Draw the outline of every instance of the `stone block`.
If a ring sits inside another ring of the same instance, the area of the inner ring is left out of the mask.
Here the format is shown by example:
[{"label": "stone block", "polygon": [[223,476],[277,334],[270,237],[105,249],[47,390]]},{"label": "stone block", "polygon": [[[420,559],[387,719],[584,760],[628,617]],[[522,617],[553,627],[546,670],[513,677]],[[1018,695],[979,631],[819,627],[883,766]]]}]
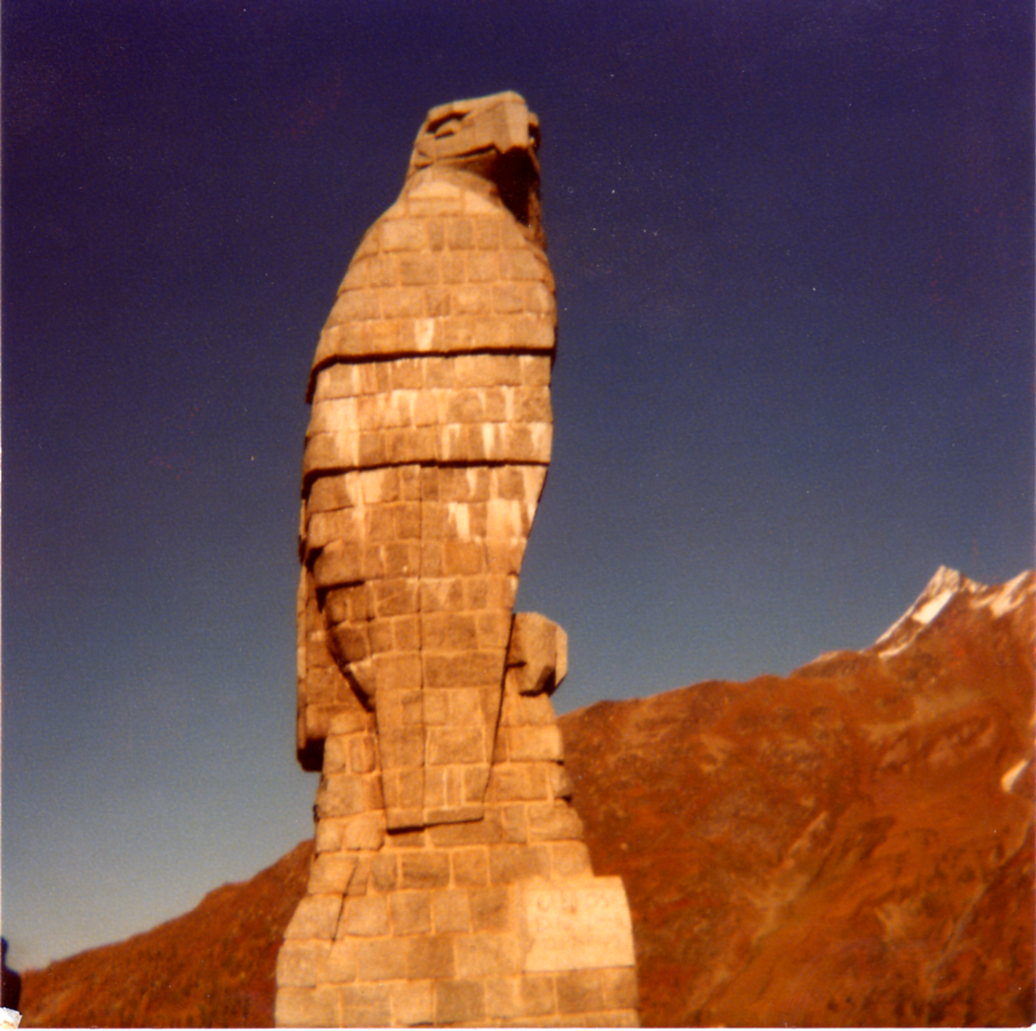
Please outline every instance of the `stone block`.
[{"label": "stone block", "polygon": [[440,934],[469,932],[471,928],[471,916],[469,895],[465,889],[452,889],[444,891],[438,891],[431,894],[430,899],[431,917],[435,932]]},{"label": "stone block", "polygon": [[444,765],[456,763],[473,763],[488,760],[484,729],[481,725],[469,726],[455,724],[450,726],[431,728],[427,731],[425,757],[427,762],[433,765]]},{"label": "stone block", "polygon": [[[381,544],[397,540],[396,523],[396,513],[400,507],[397,503],[386,504],[377,505],[367,505],[363,507],[364,527],[364,542]],[[364,433],[364,439],[370,438],[377,441],[379,449],[384,447],[384,433]]]},{"label": "stone block", "polygon": [[361,981],[381,981],[401,979],[407,977],[407,964],[406,955],[401,942],[394,938],[376,938],[361,940],[357,945],[357,978]]},{"label": "stone block", "polygon": [[347,819],[342,827],[341,846],[344,850],[363,851],[374,851],[380,848],[385,836],[385,822],[382,813],[375,811],[362,813]]},{"label": "stone block", "polygon": [[[472,613],[436,612],[421,615],[420,620],[423,647],[432,650],[469,650],[477,647],[476,618]],[[440,554],[442,549],[436,549]]]},{"label": "stone block", "polygon": [[448,722],[454,726],[463,726],[468,724],[479,725],[485,722],[486,716],[483,693],[476,688],[463,688],[459,687],[450,689],[443,693],[448,706]]},{"label": "stone block", "polygon": [[515,1020],[518,1012],[517,995],[517,986],[518,978],[514,977],[507,978],[492,978],[485,981],[485,993],[486,1017],[492,1026],[504,1025],[504,1021]]},{"label": "stone block", "polygon": [[327,772],[349,772],[349,748],[352,737],[344,735],[328,735],[324,743],[324,753],[323,770]]},{"label": "stone block", "polygon": [[474,227],[471,218],[453,218],[445,222],[446,244],[451,250],[465,250],[473,248],[475,244]]},{"label": "stone block", "polygon": [[474,219],[473,223],[475,234],[475,246],[482,250],[499,250],[503,245],[503,235],[509,235],[514,240],[516,234],[506,232],[508,225],[498,217],[498,212],[480,205],[480,209],[486,212],[482,216]]},{"label": "stone block", "polygon": [[498,610],[510,610],[513,606],[517,589],[517,576],[510,574],[498,574],[494,572],[484,576],[467,578],[464,582],[466,609]]},{"label": "stone block", "polygon": [[469,903],[473,930],[477,932],[506,932],[514,927],[514,917],[511,891],[506,887],[499,886],[469,889]]},{"label": "stone block", "polygon": [[349,770],[354,774],[368,773],[374,770],[376,763],[376,751],[372,737],[368,735],[348,738],[348,762]]},{"label": "stone block", "polygon": [[367,628],[340,622],[331,626],[329,643],[334,654],[344,662],[350,665],[358,664],[369,657],[373,651]]},{"label": "stone block", "polygon": [[564,971],[556,975],[557,1008],[560,1014],[584,1014],[603,1008],[603,999],[600,970],[595,969]]},{"label": "stone block", "polygon": [[399,258],[397,263],[398,275],[398,281],[405,286],[421,286],[437,283],[439,279],[438,270],[438,263],[433,255],[425,254],[409,254]]},{"label": "stone block", "polygon": [[522,383],[520,359],[519,355],[496,354],[464,355],[460,354],[454,360],[458,380],[472,387],[495,388],[509,385],[514,386]]},{"label": "stone block", "polygon": [[338,937],[345,935],[369,937],[384,935],[389,933],[389,910],[385,896],[374,894],[370,894],[359,897],[350,897],[345,900],[338,929]]},{"label": "stone block", "polygon": [[403,854],[400,858],[400,875],[401,883],[404,888],[429,889],[447,887],[450,879],[450,857],[447,853],[425,851]]},{"label": "stone block", "polygon": [[[348,363],[337,363],[323,368],[315,378],[313,397],[314,403],[331,398],[352,398],[358,391],[355,365]],[[364,302],[372,307],[376,307],[377,303],[376,295],[367,294]]]},{"label": "stone block", "polygon": [[523,954],[520,942],[516,934],[481,934],[457,936],[454,944],[456,973],[459,978],[483,979],[516,975],[521,971]]},{"label": "stone block", "polygon": [[333,1027],[339,1025],[338,1013],[335,992],[329,988],[296,987],[284,986],[277,991],[275,1003],[275,1024],[279,1027]]},{"label": "stone block", "polygon": [[485,571],[486,556],[484,547],[480,541],[476,541],[457,539],[452,540],[448,539],[443,543],[443,565],[445,576],[459,576],[476,575]]},{"label": "stone block", "polygon": [[[344,397],[326,398],[315,400],[312,406],[310,419],[307,434],[351,432],[357,428],[360,409],[356,397]],[[342,508],[347,506],[335,505],[334,508]]]},{"label": "stone block", "polygon": [[[302,533],[308,538],[312,537],[313,519],[335,516],[349,516],[337,523],[328,525],[323,534],[320,547],[334,540],[330,532],[331,528],[351,534],[359,530],[359,520],[354,498],[355,488],[350,486],[347,476],[340,476],[322,476],[316,479],[310,489],[309,499],[302,509]],[[317,547],[316,540],[307,540],[305,552],[312,553]]]},{"label": "stone block", "polygon": [[328,961],[331,945],[330,941],[289,940],[284,943],[277,956],[276,972],[277,984],[292,987],[314,986],[326,980]]},{"label": "stone block", "polygon": [[[377,617],[390,617],[410,614],[418,612],[418,585],[415,579],[410,577],[393,577],[374,581],[372,585],[374,613]],[[381,672],[376,659],[376,669],[380,682]],[[415,662],[417,653],[414,653],[415,658],[410,661]],[[410,680],[411,686],[416,681]]]},{"label": "stone block", "polygon": [[421,683],[421,663],[420,652],[394,653],[374,657],[374,669],[378,691],[384,690],[400,690],[418,687]]},{"label": "stone block", "polygon": [[[483,802],[488,781],[489,773],[489,762],[472,765],[459,766],[451,768],[451,772],[462,776],[463,792],[463,798],[468,802],[477,802],[480,808]],[[496,713],[491,711],[485,719],[486,726],[491,728],[496,722]]]},{"label": "stone block", "polygon": [[350,430],[332,433],[317,433],[307,438],[303,455],[303,485],[307,487],[314,477],[358,466],[360,454],[358,435]]},{"label": "stone block", "polygon": [[583,831],[582,822],[578,815],[571,805],[563,801],[557,801],[550,803],[529,805],[527,811],[529,841],[581,840]]},{"label": "stone block", "polygon": [[370,865],[370,876],[372,885],[377,891],[388,892],[396,888],[399,880],[398,867],[398,857],[396,853],[389,851],[380,853],[372,857]]},{"label": "stone block", "polygon": [[[406,392],[412,400],[424,386],[423,360],[419,358],[399,358],[386,365],[388,376],[387,390],[393,393],[401,393]],[[401,481],[407,476],[415,476],[419,475],[417,468],[399,467]],[[427,298],[428,294],[428,288],[421,290],[421,295]],[[404,491],[403,497],[407,496]]]},{"label": "stone block", "polygon": [[512,500],[501,498],[495,498],[486,502],[487,510],[487,534],[496,541],[504,541],[508,542],[523,536],[523,503],[519,499]]},{"label": "stone block", "polygon": [[427,239],[424,221],[416,218],[398,217],[381,219],[376,225],[380,230],[379,241],[382,251],[419,251],[424,249]]},{"label": "stone block", "polygon": [[483,389],[483,400],[485,417],[487,421],[497,422],[508,421],[509,398],[513,391],[514,387],[496,386]]},{"label": "stone block", "polygon": [[432,927],[432,895],[424,891],[396,892],[389,898],[393,932],[396,935],[409,935],[429,932]]},{"label": "stone block", "polygon": [[347,890],[347,896],[352,897],[363,896],[367,894],[370,881],[371,856],[361,852],[357,856],[357,865]]},{"label": "stone block", "polygon": [[419,543],[397,542],[383,545],[376,550],[376,567],[379,575],[388,579],[406,579],[416,576],[420,570],[421,549]]},{"label": "stone block", "polygon": [[561,841],[550,845],[553,877],[561,879],[590,875],[592,871],[591,862],[588,850],[584,842],[580,841]]},{"label": "stone block", "polygon": [[521,761],[540,760],[563,761],[563,745],[560,730],[556,724],[541,726],[525,726],[501,728],[499,736],[506,737],[508,754],[511,761]]},{"label": "stone block", "polygon": [[556,1008],[555,978],[549,974],[526,974],[518,981],[517,992],[518,1016],[542,1016],[554,1013]]},{"label": "stone block", "polygon": [[535,310],[539,300],[535,292],[535,285],[521,282],[498,283],[493,286],[492,299],[493,308],[497,314],[504,315],[515,314]]},{"label": "stone block", "polygon": [[[316,894],[345,893],[356,866],[356,858],[335,852],[322,852],[318,851],[314,858],[310,872],[307,891]],[[318,840],[320,828],[318,826]]]},{"label": "stone block", "polygon": [[367,807],[367,799],[362,779],[348,773],[329,773],[322,776],[316,799],[316,809],[318,818],[341,818],[364,812]]},{"label": "stone block", "polygon": [[[476,285],[467,284],[456,286],[451,293],[451,310],[458,315],[491,315],[493,310],[493,300],[491,295],[484,289]],[[469,260],[466,270],[470,273],[471,264]]]},{"label": "stone block", "polygon": [[499,810],[502,840],[507,842],[522,843],[529,841],[530,837],[525,805],[520,803],[502,806]]},{"label": "stone block", "polygon": [[342,904],[341,896],[337,894],[324,893],[320,894],[308,894],[301,899],[285,931],[285,939],[331,939],[334,934]]},{"label": "stone block", "polygon": [[[424,769],[424,789],[423,804],[426,809],[441,808],[448,807],[448,792],[447,773],[451,771],[447,767],[434,767],[426,765]],[[435,726],[439,721],[434,724],[427,720],[429,728]]]},{"label": "stone block", "polygon": [[384,688],[379,691],[376,708],[378,728],[380,735],[379,742],[384,742],[384,735],[394,728],[401,728],[418,732],[423,725],[423,695],[419,683],[404,687]]},{"label": "stone block", "polygon": [[507,802],[528,800],[535,801],[546,801],[549,797],[546,772],[542,764],[522,762],[495,766],[492,770],[488,790],[488,798],[493,801]]},{"label": "stone block", "polygon": [[335,585],[354,583],[360,579],[363,571],[358,547],[348,542],[332,540],[320,549],[313,562],[313,574],[318,585],[325,590]]},{"label": "stone block", "polygon": [[454,577],[443,577],[441,578],[422,578],[419,587],[419,606],[421,612],[461,611],[466,608],[463,582]]},{"label": "stone block", "polygon": [[[369,642],[371,655],[384,655],[395,651],[391,619],[380,619],[364,625],[362,629],[365,639]],[[382,548],[371,548],[373,567],[368,565],[368,569],[376,567],[379,571],[378,576],[381,576],[381,554]],[[360,655],[356,658],[366,658],[366,656]]]},{"label": "stone block", "polygon": [[[415,613],[390,620],[393,638],[392,648],[398,652],[416,652],[421,646],[419,618]],[[407,562],[413,562],[413,568],[415,577],[420,563],[420,549],[413,546],[406,546],[410,557]]]},{"label": "stone block", "polygon": [[499,256],[501,276],[511,280],[530,280],[538,282],[551,279],[548,264],[528,248],[511,248],[500,252]]},{"label": "stone block", "polygon": [[455,972],[453,947],[454,937],[447,935],[431,935],[411,938],[404,942],[396,942],[396,947],[406,955],[406,976],[412,979],[429,978],[441,979],[453,977]]},{"label": "stone block", "polygon": [[621,879],[617,877],[600,877],[562,884],[527,884],[522,886],[521,895],[524,925],[529,945],[525,960],[525,971],[568,971],[633,965],[635,961],[629,909]]},{"label": "stone block", "polygon": [[478,887],[488,885],[489,877],[488,849],[483,846],[479,847],[454,850],[450,855],[453,884],[458,887]]},{"label": "stone block", "polygon": [[326,965],[326,979],[329,984],[344,984],[354,981],[357,975],[357,949],[359,942],[356,940],[346,939],[332,942]]},{"label": "stone block", "polygon": [[[386,771],[394,770],[403,767],[418,767],[424,762],[425,734],[420,724],[399,726],[390,716],[381,720],[382,712],[379,704],[380,748],[383,764]],[[396,804],[406,804],[398,801]],[[380,694],[377,701],[381,701]]]},{"label": "stone block", "polygon": [[437,1024],[481,1023],[486,1015],[484,985],[478,981],[451,980],[435,982],[435,1020]]},{"label": "stone block", "polygon": [[342,847],[342,836],[345,820],[323,819],[317,822],[315,838],[315,851],[318,856],[323,853],[332,853],[340,851]]},{"label": "stone block", "polygon": [[505,885],[533,878],[547,878],[550,874],[550,855],[546,845],[518,845],[508,844],[492,848],[490,852],[490,882],[497,885]]},{"label": "stone block", "polygon": [[424,544],[431,542],[438,542],[440,563],[442,559],[443,547],[442,543],[452,531],[449,516],[450,514],[448,504],[426,499],[422,503],[421,513],[422,521],[422,540]]},{"label": "stone block", "polygon": [[362,1027],[380,1027],[389,1025],[391,1015],[389,986],[382,984],[358,984],[344,986],[338,989],[341,1018],[340,1024],[324,1026]]},{"label": "stone block", "polygon": [[533,351],[538,350],[553,351],[556,341],[553,319],[545,314],[522,314],[513,315],[506,324],[509,334],[508,343],[516,349]]},{"label": "stone block", "polygon": [[[494,251],[479,250],[468,256],[466,266],[467,276],[469,281],[481,284],[493,284],[500,276],[498,253]],[[476,313],[481,314],[492,314],[494,307],[494,292],[484,286],[479,294],[483,299],[483,303]]]},{"label": "stone block", "polygon": [[434,1018],[434,1006],[433,983],[430,979],[409,981],[391,986],[390,995],[392,1022],[394,1026],[429,1026]]},{"label": "stone block", "polygon": [[502,649],[460,653],[428,653],[424,655],[424,685],[429,688],[450,687],[479,687],[485,685],[499,685],[502,678],[504,653]]}]

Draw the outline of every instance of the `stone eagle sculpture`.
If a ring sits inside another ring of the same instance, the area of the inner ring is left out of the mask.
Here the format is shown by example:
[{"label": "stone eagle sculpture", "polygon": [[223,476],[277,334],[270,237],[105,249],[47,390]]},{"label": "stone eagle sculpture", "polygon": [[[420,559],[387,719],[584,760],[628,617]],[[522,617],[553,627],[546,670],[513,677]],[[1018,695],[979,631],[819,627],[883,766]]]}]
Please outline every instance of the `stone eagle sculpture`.
[{"label": "stone eagle sculpture", "polygon": [[312,411],[305,445],[301,521],[299,749],[305,765],[318,768],[319,747],[347,684],[376,714],[388,826],[401,827],[478,818],[488,777],[521,561],[550,458],[552,429],[549,382],[555,344],[555,302],[539,217],[538,123],[517,94],[506,93],[472,103],[454,103],[432,109],[418,136],[401,197],[367,232],[348,270],[318,344],[309,386]]},{"label": "stone eagle sculpture", "polygon": [[566,634],[541,614],[513,612],[522,560],[551,457],[552,419],[549,386],[555,350],[554,286],[540,225],[538,123],[518,94],[509,92],[432,108],[417,136],[401,196],[363,236],[318,342],[308,387],[312,409],[304,449],[299,539],[297,752],[304,769],[318,771],[315,854],[307,886],[278,954],[276,1019],[279,1026],[392,1026],[581,1023],[611,1025],[636,1023],[636,982],[629,910],[620,879],[594,876],[562,762],[562,742],[549,697],[567,670]]}]

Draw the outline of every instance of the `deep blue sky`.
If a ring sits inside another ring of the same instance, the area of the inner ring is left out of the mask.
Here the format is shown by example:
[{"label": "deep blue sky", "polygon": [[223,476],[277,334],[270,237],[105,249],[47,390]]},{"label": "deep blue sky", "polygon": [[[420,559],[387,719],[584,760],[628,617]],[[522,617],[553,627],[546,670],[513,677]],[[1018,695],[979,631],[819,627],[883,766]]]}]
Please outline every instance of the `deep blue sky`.
[{"label": "deep blue sky", "polygon": [[559,300],[555,457],[527,556],[520,603],[553,616],[570,631],[572,672],[556,698],[560,710],[701,681],[787,671],[827,649],[865,646],[901,613],[941,562],[985,582],[1001,582],[1032,564],[1032,22],[1029,0],[581,0],[147,0],[6,0],[3,6],[3,922],[15,966],[31,966],[147,927],[187,909],[219,882],[248,877],[308,834],[316,779],[297,771],[293,757],[295,532],[306,375],[318,332],[361,232],[398,194],[413,137],[428,107],[455,98],[517,88],[542,118],[545,217]]}]

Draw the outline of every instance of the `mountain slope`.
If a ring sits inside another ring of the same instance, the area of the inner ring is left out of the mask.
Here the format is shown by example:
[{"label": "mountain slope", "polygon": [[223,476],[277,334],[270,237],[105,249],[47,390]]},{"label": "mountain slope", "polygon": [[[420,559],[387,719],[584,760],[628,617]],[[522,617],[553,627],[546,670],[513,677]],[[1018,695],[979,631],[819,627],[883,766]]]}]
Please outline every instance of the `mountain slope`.
[{"label": "mountain slope", "polygon": [[[989,589],[942,568],[908,611],[867,650],[824,655],[786,677],[766,676],[741,684],[714,681],[642,699],[601,703],[561,718],[567,758],[596,871],[624,876],[634,915],[644,1025],[1029,1025],[1033,1019],[1033,573]],[[272,972],[278,938],[303,887],[310,846],[305,843],[251,881],[212,891],[193,912],[120,944],[86,952],[24,975],[24,1026],[265,1025],[272,1017]]]},{"label": "mountain slope", "polygon": [[275,959],[285,927],[305,886],[312,846],[307,840],[246,883],[220,886],[205,897],[193,911],[122,942],[89,950],[23,975],[22,996],[23,1026],[48,1027],[221,1027],[269,1026],[272,1021]]},{"label": "mountain slope", "polygon": [[761,677],[744,684],[713,682],[636,701],[597,704],[566,719],[567,756],[596,866],[627,879],[637,941],[645,1025],[774,1025],[1030,1024],[1033,1016],[1032,957],[1032,574],[993,590],[941,570],[913,607],[868,651],[825,655],[785,678]]}]

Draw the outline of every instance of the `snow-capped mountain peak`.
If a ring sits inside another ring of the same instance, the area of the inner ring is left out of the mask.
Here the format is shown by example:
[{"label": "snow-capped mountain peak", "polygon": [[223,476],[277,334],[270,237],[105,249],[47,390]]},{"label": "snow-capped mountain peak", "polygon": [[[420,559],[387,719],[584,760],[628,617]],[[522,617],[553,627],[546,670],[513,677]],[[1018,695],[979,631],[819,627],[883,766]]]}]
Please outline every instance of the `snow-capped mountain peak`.
[{"label": "snow-capped mountain peak", "polygon": [[905,613],[882,634],[870,648],[881,657],[888,657],[904,650],[928,626],[933,623],[954,598],[966,598],[969,606],[974,609],[988,608],[995,619],[999,618],[1018,608],[1033,596],[1036,585],[1036,573],[1025,571],[1003,585],[986,586],[965,576],[958,571],[941,565],[925,588]]}]

